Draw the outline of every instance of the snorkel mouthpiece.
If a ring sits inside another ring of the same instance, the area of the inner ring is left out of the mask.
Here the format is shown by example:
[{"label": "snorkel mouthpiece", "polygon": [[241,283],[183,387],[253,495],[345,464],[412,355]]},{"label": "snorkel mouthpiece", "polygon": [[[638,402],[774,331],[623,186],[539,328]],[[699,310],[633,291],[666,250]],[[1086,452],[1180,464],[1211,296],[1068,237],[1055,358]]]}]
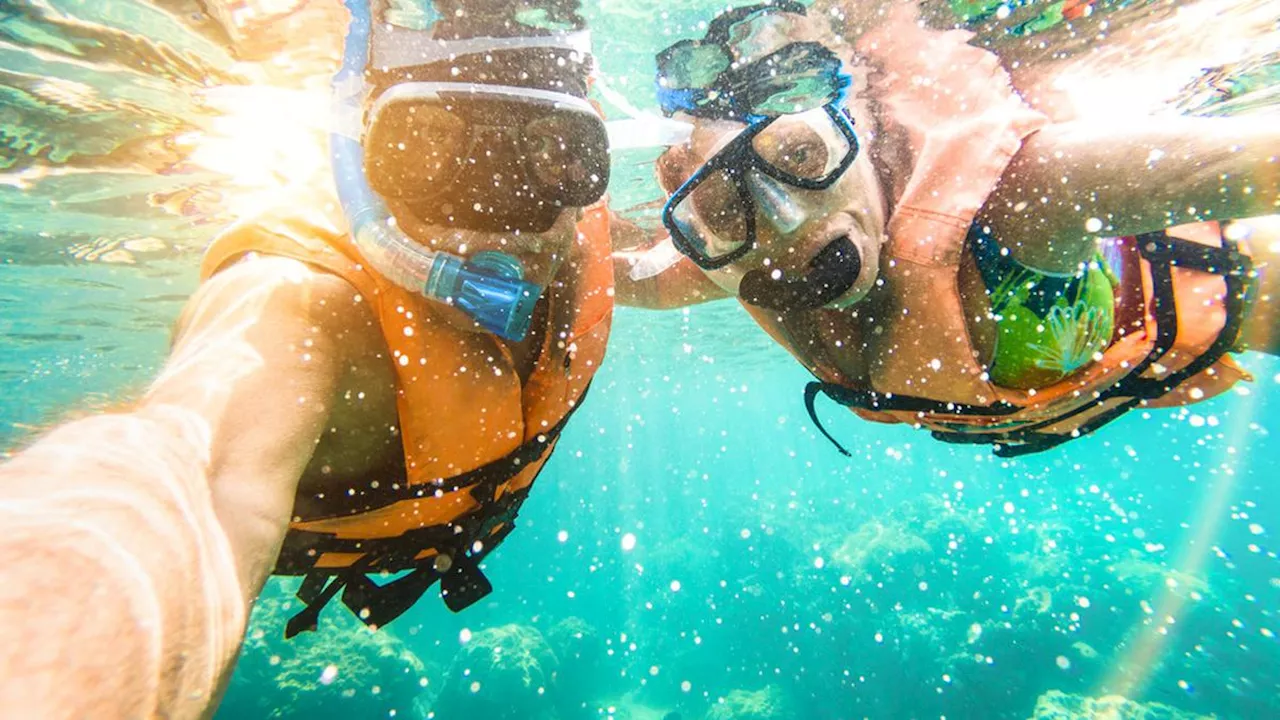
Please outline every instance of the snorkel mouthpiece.
[{"label": "snorkel mouthpiece", "polygon": [[739,287],[739,297],[751,305],[782,312],[816,309],[834,301],[850,290],[856,282],[862,269],[861,255],[858,248],[850,238],[846,236],[828,245],[811,262],[807,273],[797,279],[773,278],[763,270],[752,270],[744,276]]},{"label": "snorkel mouthpiece", "polygon": [[541,287],[524,281],[519,261],[505,254],[493,252],[478,253],[470,260],[431,250],[409,238],[398,226],[379,196],[371,188],[364,173],[363,124],[363,72],[369,56],[369,37],[372,20],[368,0],[345,0],[351,15],[343,64],[333,79],[334,125],[330,140],[331,158],[339,199],[351,228],[354,244],[373,269],[397,285],[436,301],[462,309],[484,329],[509,340],[519,341],[527,334]]},{"label": "snorkel mouthpiece", "polygon": [[503,253],[495,252],[481,252],[465,262],[451,255],[438,252],[433,271],[422,291],[425,295],[452,304],[465,312],[487,331],[509,339],[521,339],[528,333],[535,305],[541,292],[540,288],[522,280],[522,270],[517,260]]}]

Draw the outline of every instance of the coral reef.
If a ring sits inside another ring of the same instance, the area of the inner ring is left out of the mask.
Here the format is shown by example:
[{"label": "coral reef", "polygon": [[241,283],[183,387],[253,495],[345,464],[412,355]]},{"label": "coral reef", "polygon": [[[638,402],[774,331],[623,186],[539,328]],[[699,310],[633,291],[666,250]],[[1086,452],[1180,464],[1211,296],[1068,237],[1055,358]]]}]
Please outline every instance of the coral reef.
[{"label": "coral reef", "polygon": [[736,690],[732,691],[710,708],[705,716],[705,720],[794,720],[798,717],[793,708],[791,703],[780,688],[774,684],[756,691]]},{"label": "coral reef", "polygon": [[833,564],[849,573],[856,583],[868,578],[880,568],[890,567],[905,560],[932,554],[932,549],[927,541],[910,530],[905,523],[890,519],[876,519],[864,523],[854,532],[847,536],[832,557]]},{"label": "coral reef", "polygon": [[1181,597],[1201,598],[1211,596],[1209,585],[1206,579],[1177,569],[1151,559],[1150,553],[1143,553],[1131,548],[1127,554],[1111,563],[1107,569],[1120,581],[1135,592],[1147,594],[1165,589]]},{"label": "coral reef", "polygon": [[1213,720],[1214,716],[1189,713],[1160,703],[1139,703],[1117,695],[1096,698],[1065,693],[1057,690],[1051,690],[1038,698],[1031,720]]},{"label": "coral reef", "polygon": [[592,701],[609,693],[619,678],[617,673],[602,672],[607,660],[606,647],[595,627],[578,617],[568,617],[553,625],[545,634],[546,639],[559,661],[559,670],[556,677],[558,691],[557,700],[563,704],[580,705],[587,701]]},{"label": "coral reef", "polygon": [[346,612],[325,612],[317,632],[303,634],[285,642],[282,629],[299,604],[273,591],[258,601],[233,680],[220,710],[220,718],[329,718],[386,716],[393,711],[400,717],[412,717],[417,700],[427,683],[426,665],[393,634],[385,629],[374,633]]},{"label": "coral reef", "polygon": [[488,720],[560,720],[555,694],[559,661],[545,637],[535,628],[517,624],[509,624],[478,631],[466,642],[455,656],[432,708],[438,720],[481,718]]}]

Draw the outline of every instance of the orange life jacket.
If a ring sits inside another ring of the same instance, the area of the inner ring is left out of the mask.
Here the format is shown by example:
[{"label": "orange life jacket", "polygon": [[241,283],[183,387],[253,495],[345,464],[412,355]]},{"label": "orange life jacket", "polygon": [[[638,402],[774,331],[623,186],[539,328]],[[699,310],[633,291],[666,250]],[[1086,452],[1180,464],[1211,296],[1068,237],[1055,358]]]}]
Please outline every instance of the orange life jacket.
[{"label": "orange life jacket", "polygon": [[[433,302],[400,287],[364,266],[333,197],[298,203],[289,215],[270,215],[236,226],[212,243],[202,265],[205,278],[247,252],[295,258],[346,279],[373,308],[396,368],[398,417],[407,477],[372,478],[367,486],[350,490],[341,506],[319,513],[298,502],[274,573],[307,576],[299,593],[308,607],[289,624],[288,635],[314,627],[320,609],[344,586],[343,602],[371,626],[384,624],[405,610],[438,578],[447,605],[456,612],[488,592],[490,586],[476,566],[511,531],[516,513],[603,359],[613,311],[613,277],[607,208],[601,204],[587,209],[572,250],[544,295],[547,305],[541,351],[527,381],[522,384],[508,349],[492,335],[460,329],[442,318]],[[368,573],[413,570],[409,575],[381,586],[372,583]]]},{"label": "orange life jacket", "polygon": [[892,134],[911,150],[910,174],[890,181],[895,203],[881,260],[883,288],[866,302],[878,302],[876,326],[863,333],[868,361],[867,378],[846,378],[828,358],[834,349],[791,344],[779,318],[752,313],[820,378],[806,389],[806,405],[821,430],[812,403],[821,392],[870,420],[907,423],[930,429],[937,438],[950,442],[995,444],[997,455],[1015,455],[1042,450],[1090,432],[1139,404],[1178,404],[1208,398],[1247,376],[1226,354],[1237,340],[1250,285],[1251,266],[1248,254],[1207,223],[1176,239],[1163,231],[1120,242],[1123,284],[1116,301],[1131,321],[1117,324],[1114,340],[1100,357],[1075,374],[1048,387],[1027,391],[997,387],[990,382],[969,333],[959,287],[960,266],[972,222],[1024,139],[1048,121],[1018,98],[993,54],[966,44],[967,31],[933,32],[905,19],[906,8],[885,26],[858,39],[858,51],[880,68],[870,87],[882,110],[883,134]]}]

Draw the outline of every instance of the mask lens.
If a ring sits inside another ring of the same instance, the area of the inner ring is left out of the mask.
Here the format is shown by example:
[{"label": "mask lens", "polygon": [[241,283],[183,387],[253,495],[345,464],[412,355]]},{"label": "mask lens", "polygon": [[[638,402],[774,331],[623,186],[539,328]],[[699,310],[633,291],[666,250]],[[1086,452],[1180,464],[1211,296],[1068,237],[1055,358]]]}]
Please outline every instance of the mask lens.
[{"label": "mask lens", "polygon": [[440,194],[459,173],[470,145],[468,122],[444,105],[417,102],[399,102],[385,108],[371,128],[367,140],[368,176],[372,189],[385,196],[403,198],[428,198]]},{"label": "mask lens", "polygon": [[851,144],[834,121],[822,108],[783,118],[773,123],[753,139],[752,147],[761,160],[782,175],[813,181],[823,181],[840,169],[843,160],[852,150]]},{"label": "mask lens", "polygon": [[423,221],[476,229],[505,231],[519,229],[539,231],[549,228],[565,207],[585,207],[603,196],[609,177],[608,139],[604,123],[590,107],[502,89],[489,92],[482,87],[444,88],[442,83],[407,83],[391,87],[375,107],[366,136],[366,172],[371,187],[382,196],[409,202]]},{"label": "mask lens", "polygon": [[728,255],[740,249],[749,239],[747,220],[750,210],[740,193],[734,176],[728,170],[720,170],[705,177],[674,209],[675,218],[682,231],[693,245],[710,259],[714,260]]},{"label": "mask lens", "polygon": [[525,124],[523,136],[526,167],[534,179],[545,188],[555,188],[567,205],[586,205],[602,197],[609,175],[608,144],[604,126],[597,117],[569,111],[560,110],[535,118]]}]

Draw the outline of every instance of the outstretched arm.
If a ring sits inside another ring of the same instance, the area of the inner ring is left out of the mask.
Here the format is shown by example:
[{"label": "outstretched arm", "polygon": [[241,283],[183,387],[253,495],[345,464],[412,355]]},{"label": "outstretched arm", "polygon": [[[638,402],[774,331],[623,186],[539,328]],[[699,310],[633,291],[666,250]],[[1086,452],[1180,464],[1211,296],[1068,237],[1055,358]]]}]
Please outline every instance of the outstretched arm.
[{"label": "outstretched arm", "polygon": [[344,282],[293,261],[272,258],[239,264],[214,277],[193,299],[169,363],[142,402],[131,413],[99,416],[59,427],[0,468],[0,556],[5,557],[4,582],[0,584],[0,707],[15,717],[197,717],[210,712],[236,657],[250,605],[269,572],[287,526],[296,486],[324,426],[343,362],[342,328],[351,327],[352,289]]},{"label": "outstretched arm", "polygon": [[1132,235],[1187,223],[1268,215],[1280,211],[1280,131],[1273,119],[1241,118],[1144,117],[1119,119],[1113,122],[1085,121],[1053,124],[1031,136],[1014,158],[978,218],[1024,265],[1052,272],[1072,272],[1092,254],[1096,237]]},{"label": "outstretched arm", "polygon": [[632,270],[661,239],[654,237],[634,223],[615,214],[611,219],[611,228],[615,276],[615,297],[618,304],[655,309],[672,309],[730,297],[728,293],[708,279],[694,263],[683,257],[660,273],[639,279],[633,279]]}]

